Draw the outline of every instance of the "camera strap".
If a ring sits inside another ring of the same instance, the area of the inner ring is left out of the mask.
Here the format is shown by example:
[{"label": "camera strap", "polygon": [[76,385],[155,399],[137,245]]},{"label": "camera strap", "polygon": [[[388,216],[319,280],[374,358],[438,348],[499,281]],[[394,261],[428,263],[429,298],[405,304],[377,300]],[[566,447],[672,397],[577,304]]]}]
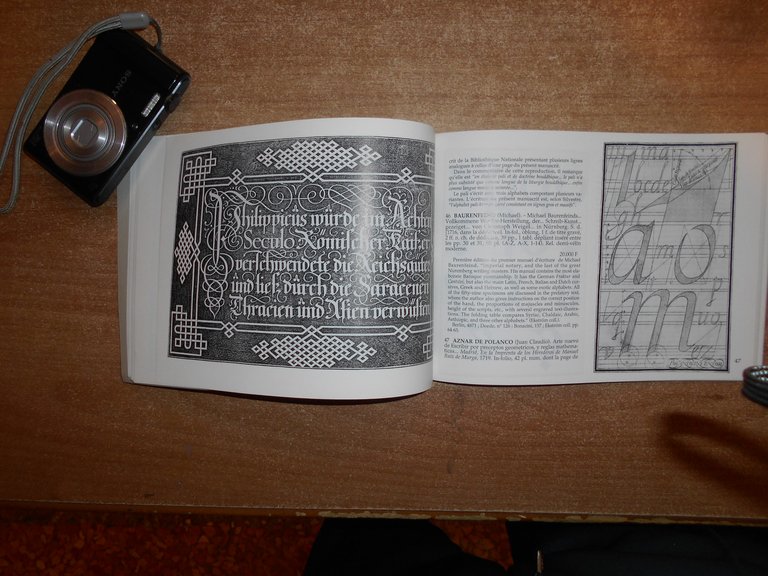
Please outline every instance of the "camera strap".
[{"label": "camera strap", "polygon": [[13,150],[12,165],[13,163],[11,193],[6,203],[0,207],[0,214],[9,213],[15,205],[19,194],[21,151],[25,134],[31,118],[43,95],[57,77],[72,61],[87,41],[104,32],[115,29],[138,30],[151,26],[155,29],[157,37],[156,49],[161,50],[162,36],[159,24],[145,12],[134,12],[121,14],[94,24],[86,30],[76,39],[61,50],[39,68],[27,85],[18,103],[7,132],[0,157],[0,175],[4,170],[12,148]]}]

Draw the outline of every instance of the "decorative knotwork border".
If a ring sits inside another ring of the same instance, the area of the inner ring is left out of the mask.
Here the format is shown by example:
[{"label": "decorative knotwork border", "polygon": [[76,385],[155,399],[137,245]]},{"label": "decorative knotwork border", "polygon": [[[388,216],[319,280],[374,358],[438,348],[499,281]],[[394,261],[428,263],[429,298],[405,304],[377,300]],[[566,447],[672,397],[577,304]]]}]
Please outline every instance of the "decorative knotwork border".
[{"label": "decorative knotwork border", "polygon": [[[222,218],[221,214],[210,215],[210,200],[226,191],[239,191],[251,186],[268,187],[300,183],[316,183],[324,186],[366,184],[429,187],[430,195],[433,182],[434,150],[430,145],[422,163],[428,174],[418,174],[406,166],[394,172],[354,172],[357,167],[372,167],[383,155],[367,144],[358,147],[342,145],[334,140],[317,140],[277,141],[267,144],[256,157],[257,162],[271,170],[253,170],[246,173],[238,166],[225,176],[213,173],[220,161],[215,148],[183,154],[178,198],[180,214],[174,249],[175,275],[173,282],[187,289],[188,300],[172,302],[169,355],[210,359],[211,337],[217,335],[221,343],[239,338],[248,342],[249,359],[242,357],[243,343],[238,344],[242,356],[226,360],[252,363],[314,368],[333,368],[339,365],[365,367],[382,351],[381,344],[387,342],[390,356],[394,342],[404,343],[415,336],[421,339],[420,358],[407,360],[408,365],[432,359],[432,320],[425,322],[351,326],[285,323],[237,322],[215,319],[226,289],[227,255],[224,250],[204,255],[203,244],[213,225],[211,218]],[[213,318],[198,318],[201,302],[212,314]],[[359,199],[353,195],[344,197],[345,204]]]}]

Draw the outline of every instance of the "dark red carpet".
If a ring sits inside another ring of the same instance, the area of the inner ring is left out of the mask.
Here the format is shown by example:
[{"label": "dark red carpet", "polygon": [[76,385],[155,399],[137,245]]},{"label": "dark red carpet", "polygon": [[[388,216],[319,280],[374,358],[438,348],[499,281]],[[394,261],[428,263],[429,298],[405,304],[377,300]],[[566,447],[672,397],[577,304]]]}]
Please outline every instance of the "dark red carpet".
[{"label": "dark red carpet", "polygon": [[[7,508],[0,510],[0,574],[19,575],[33,574],[64,575],[108,574],[115,575],[155,574],[216,575],[245,574],[292,576],[301,575],[315,537],[323,521],[315,517],[261,517],[34,510]],[[452,540],[466,551],[508,566],[511,560],[504,522],[494,521],[435,520],[435,524],[444,530]]]}]

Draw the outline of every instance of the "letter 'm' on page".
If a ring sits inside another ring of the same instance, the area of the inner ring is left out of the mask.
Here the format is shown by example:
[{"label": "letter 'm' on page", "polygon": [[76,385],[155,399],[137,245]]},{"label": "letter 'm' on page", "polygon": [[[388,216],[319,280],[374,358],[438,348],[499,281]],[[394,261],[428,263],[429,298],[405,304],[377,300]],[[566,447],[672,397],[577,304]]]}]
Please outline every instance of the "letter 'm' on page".
[{"label": "letter 'm' on page", "polygon": [[728,371],[730,334],[734,203],[736,180],[736,144],[649,144],[611,143],[605,145],[605,172],[603,194],[597,351],[594,368],[599,371],[636,370],[673,370]]}]

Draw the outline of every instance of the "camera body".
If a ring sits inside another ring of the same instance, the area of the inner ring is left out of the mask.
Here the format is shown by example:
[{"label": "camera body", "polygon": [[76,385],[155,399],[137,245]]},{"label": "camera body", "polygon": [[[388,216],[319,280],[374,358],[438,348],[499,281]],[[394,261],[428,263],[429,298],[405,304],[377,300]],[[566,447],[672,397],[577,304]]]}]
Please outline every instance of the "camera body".
[{"label": "camera body", "polygon": [[109,197],[166,118],[177,106],[190,81],[190,75],[135,33],[123,30],[111,30],[98,36],[44,116],[33,130],[25,143],[25,151],[75,193],[93,207],[100,205]]}]

